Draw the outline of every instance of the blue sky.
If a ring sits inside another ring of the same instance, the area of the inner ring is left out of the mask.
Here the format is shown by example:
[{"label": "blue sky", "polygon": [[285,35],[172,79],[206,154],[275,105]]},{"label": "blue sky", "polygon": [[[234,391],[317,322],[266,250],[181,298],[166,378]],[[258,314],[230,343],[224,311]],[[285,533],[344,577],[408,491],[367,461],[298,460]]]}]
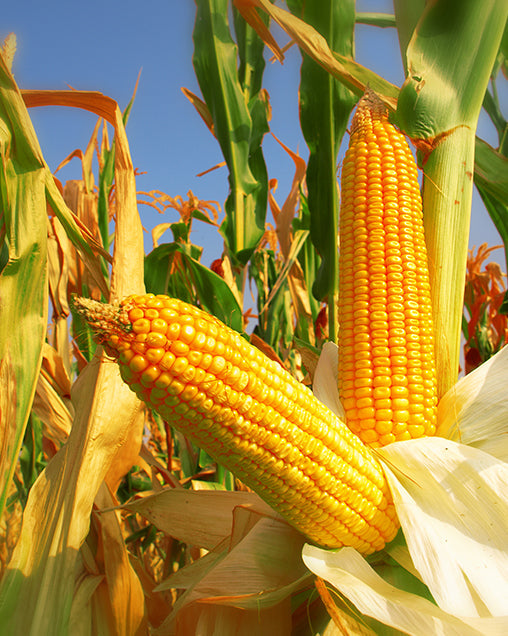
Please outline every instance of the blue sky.
[{"label": "blue sky", "polygon": [[[146,0],[142,3],[129,0],[46,1],[20,0],[3,4],[0,39],[14,31],[18,44],[13,70],[20,88],[63,89],[69,86],[82,90],[97,90],[115,99],[123,110],[129,101],[139,72],[141,76],[137,95],[127,129],[133,165],[145,174],[137,179],[138,190],[159,189],[173,196],[185,196],[190,189],[201,199],[216,200],[222,205],[227,195],[227,172],[222,168],[202,177],[195,176],[222,161],[219,147],[181,91],[184,86],[199,94],[192,66],[192,34],[195,6],[193,0]],[[284,65],[268,63],[265,73],[265,86],[270,94],[273,115],[270,128],[279,139],[306,158],[308,153],[298,123],[297,95],[300,57],[294,46],[288,53]],[[52,170],[74,149],[86,147],[96,120],[94,116],[83,111],[60,108],[37,108],[30,112],[46,160]],[[402,62],[394,30],[359,26],[356,35],[356,58],[397,85],[403,82]],[[279,179],[278,199],[282,202],[291,183],[293,163],[274,140],[267,136],[264,144],[269,176]],[[501,241],[480,202],[475,198],[472,221],[471,246],[487,241],[491,246]],[[195,224],[194,243],[205,247],[203,262],[207,265],[220,254],[221,244],[215,230]],[[157,223],[176,220],[176,214],[165,218],[145,206],[140,206],[143,226],[149,230]],[[357,10],[393,12],[390,0],[358,0]],[[80,163],[75,159],[57,175],[62,181],[80,177]],[[497,146],[492,127],[482,119],[481,135]],[[151,241],[148,233],[144,244],[150,249]],[[500,250],[492,255],[502,261]]]}]

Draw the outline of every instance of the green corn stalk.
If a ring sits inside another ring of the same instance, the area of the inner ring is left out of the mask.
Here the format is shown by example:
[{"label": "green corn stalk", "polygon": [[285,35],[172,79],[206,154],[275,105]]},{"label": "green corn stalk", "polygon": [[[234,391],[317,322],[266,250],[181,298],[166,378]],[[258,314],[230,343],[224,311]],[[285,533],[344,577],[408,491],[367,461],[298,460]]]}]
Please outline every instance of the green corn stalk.
[{"label": "green corn stalk", "polygon": [[416,26],[407,49],[408,76],[399,96],[397,114],[398,123],[419,146],[424,171],[423,204],[432,293],[439,395],[443,395],[458,379],[462,310],[470,221],[474,167],[475,131],[483,99],[500,45],[508,13],[508,5],[502,0],[491,0],[479,6],[474,0],[447,0],[427,5]]}]

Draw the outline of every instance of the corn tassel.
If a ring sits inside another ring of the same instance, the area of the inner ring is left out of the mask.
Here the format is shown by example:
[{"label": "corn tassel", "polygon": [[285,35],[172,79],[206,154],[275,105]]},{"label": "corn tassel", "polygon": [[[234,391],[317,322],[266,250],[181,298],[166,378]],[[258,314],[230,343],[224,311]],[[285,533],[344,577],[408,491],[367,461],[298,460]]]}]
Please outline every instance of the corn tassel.
[{"label": "corn tassel", "polygon": [[376,96],[369,92],[360,100],[352,122],[350,144],[343,163],[341,191],[339,281],[339,392],[345,411],[347,424],[365,443],[375,446],[435,434],[437,393],[430,291],[420,192],[415,162],[404,136],[389,122],[386,110]]},{"label": "corn tassel", "polygon": [[255,491],[295,527],[317,544],[329,547],[351,546],[366,554],[380,549],[395,536],[399,524],[382,469],[369,450],[336,416],[316,399],[311,392],[277,363],[269,359],[241,336],[210,315],[179,300],[148,294],[125,298],[118,307],[84,299],[76,299],[76,306],[89,322],[110,355],[118,361],[122,377],[142,400]]}]

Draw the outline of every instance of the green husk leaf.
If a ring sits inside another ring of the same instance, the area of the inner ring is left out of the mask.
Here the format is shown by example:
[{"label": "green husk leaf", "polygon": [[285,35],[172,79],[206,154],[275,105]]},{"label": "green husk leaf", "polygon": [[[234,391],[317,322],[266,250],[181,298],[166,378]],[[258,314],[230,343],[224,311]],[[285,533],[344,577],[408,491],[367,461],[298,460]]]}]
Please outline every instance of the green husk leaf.
[{"label": "green husk leaf", "polygon": [[506,597],[508,593],[508,542],[505,530],[505,521],[508,511],[505,484],[508,477],[508,464],[478,449],[438,437],[430,437],[391,444],[377,451],[384,467],[413,563],[441,609],[460,617],[504,616],[506,624]]},{"label": "green husk leaf", "polygon": [[506,618],[459,618],[442,610],[427,599],[418,595],[396,587],[383,580],[358,552],[351,548],[346,547],[338,551],[328,551],[309,545],[304,545],[303,558],[310,570],[336,587],[339,592],[357,607],[360,612],[377,620],[384,624],[411,636],[424,636],[430,633],[439,633],[451,636],[462,636],[499,635],[506,626]]}]

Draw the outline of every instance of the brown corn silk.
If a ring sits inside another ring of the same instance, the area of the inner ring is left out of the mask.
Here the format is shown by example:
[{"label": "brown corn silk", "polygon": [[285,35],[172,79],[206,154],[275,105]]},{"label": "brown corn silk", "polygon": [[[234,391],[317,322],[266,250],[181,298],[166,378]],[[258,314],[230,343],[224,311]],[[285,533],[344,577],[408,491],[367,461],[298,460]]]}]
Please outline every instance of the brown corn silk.
[{"label": "brown corn silk", "polygon": [[343,163],[341,190],[339,279],[339,393],[345,410],[347,426],[366,443],[375,446],[434,434],[436,427],[437,391],[430,289],[420,192],[416,165],[404,135],[389,122],[386,108],[374,94],[368,92],[360,101],[352,121],[350,143]]},{"label": "brown corn silk", "polygon": [[206,312],[179,300],[160,295],[147,294],[125,298],[118,307],[78,298],[75,305],[89,322],[110,355],[118,361],[123,379],[142,400],[255,491],[290,523],[317,544],[329,547],[351,546],[366,554],[379,550],[396,535],[398,524],[394,507],[381,466],[363,443],[339,418],[316,399],[311,392],[279,364],[269,359],[240,335]]}]

